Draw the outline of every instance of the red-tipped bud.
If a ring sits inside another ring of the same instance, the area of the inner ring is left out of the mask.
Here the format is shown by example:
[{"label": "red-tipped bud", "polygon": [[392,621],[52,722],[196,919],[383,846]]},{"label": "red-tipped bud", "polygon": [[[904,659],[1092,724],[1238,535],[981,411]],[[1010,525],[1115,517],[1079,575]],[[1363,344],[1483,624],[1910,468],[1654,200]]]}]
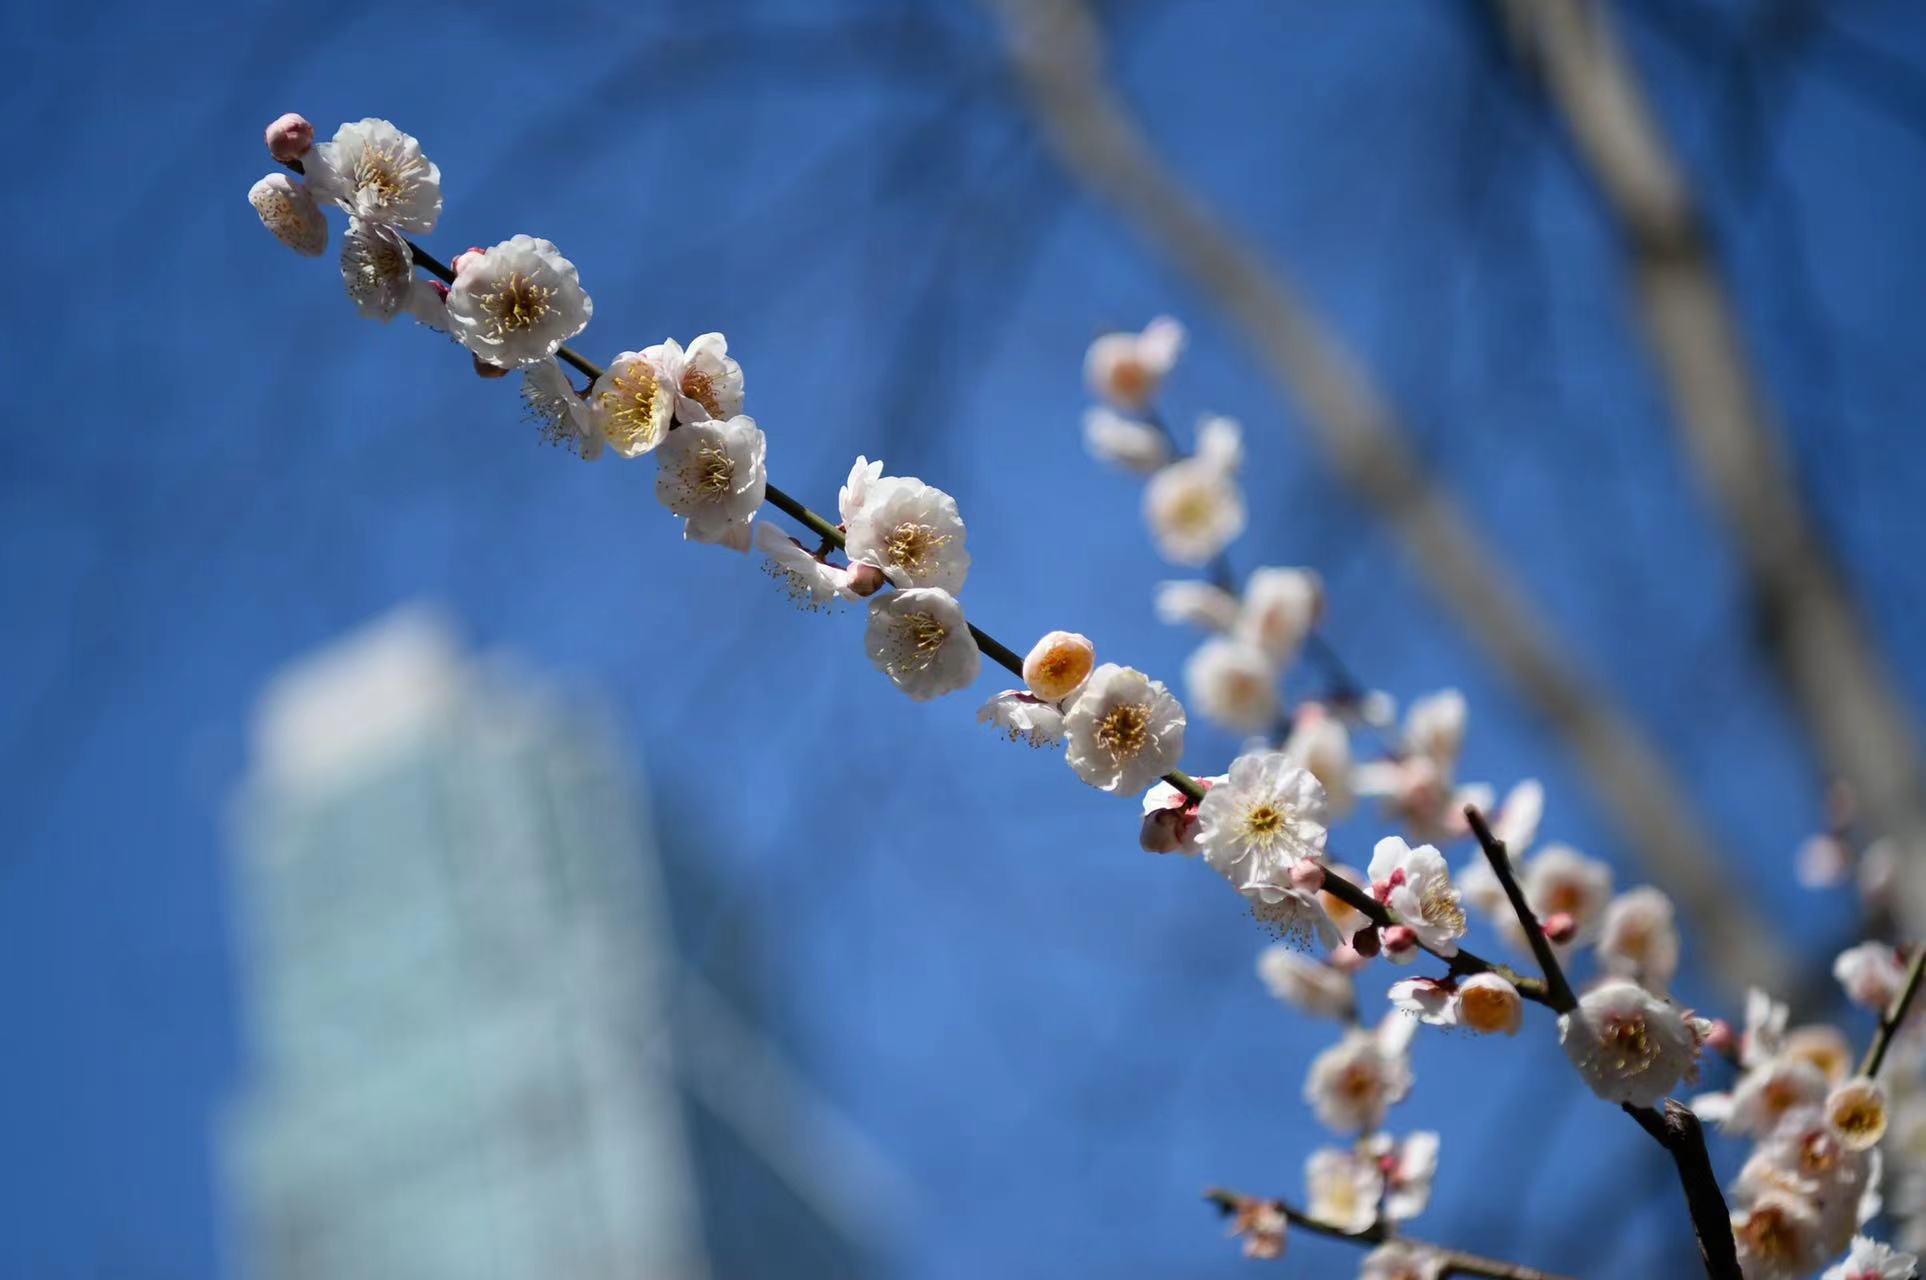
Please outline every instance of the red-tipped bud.
[{"label": "red-tipped bud", "polygon": [[451,264],[451,272],[458,277],[463,271],[476,264],[485,256],[485,250],[480,247],[471,246],[470,248],[455,257]]},{"label": "red-tipped bud", "polygon": [[1359,930],[1353,935],[1350,945],[1359,955],[1367,960],[1379,954],[1381,941],[1379,929],[1374,925]]},{"label": "red-tipped bud", "polygon": [[503,367],[487,362],[477,356],[473,359],[474,368],[477,375],[485,379],[492,379],[504,377],[508,374],[509,370]]},{"label": "red-tipped bud", "polygon": [[1294,888],[1307,893],[1320,891],[1325,886],[1326,872],[1322,864],[1310,859],[1299,859],[1293,863],[1290,874],[1291,882]]},{"label": "red-tipped bud", "polygon": [[1546,938],[1556,944],[1564,944],[1569,942],[1576,936],[1577,924],[1573,916],[1566,912],[1555,912],[1543,920],[1541,928]]},{"label": "red-tipped bud", "polygon": [[864,562],[858,562],[850,566],[848,581],[850,590],[859,596],[867,597],[881,589],[887,580],[883,571],[875,565]]},{"label": "red-tipped bud", "polygon": [[1407,954],[1417,947],[1418,941],[1416,933],[1406,925],[1393,925],[1382,930],[1382,945],[1387,956],[1395,957]]},{"label": "red-tipped bud", "polygon": [[265,142],[270,153],[277,162],[287,164],[300,160],[313,146],[314,130],[310,122],[297,113],[287,113],[272,122],[265,130]]}]

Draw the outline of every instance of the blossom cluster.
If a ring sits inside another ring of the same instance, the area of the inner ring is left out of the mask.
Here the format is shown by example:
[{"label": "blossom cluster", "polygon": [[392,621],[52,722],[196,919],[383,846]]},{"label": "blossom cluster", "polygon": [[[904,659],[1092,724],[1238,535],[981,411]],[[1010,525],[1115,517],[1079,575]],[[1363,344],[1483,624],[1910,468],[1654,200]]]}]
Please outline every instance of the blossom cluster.
[{"label": "blossom cluster", "polygon": [[[1312,569],[1259,568],[1234,592],[1225,552],[1245,526],[1241,428],[1229,418],[1205,417],[1182,456],[1154,406],[1185,341],[1170,318],[1091,344],[1085,376],[1101,402],[1083,424],[1091,452],[1148,476],[1143,509],[1161,554],[1213,576],[1159,587],[1157,615],[1210,633],[1185,667],[1187,691],[1202,715],[1248,739],[1221,775],[1182,775],[1187,712],[1159,680],[1098,657],[1088,637],[1059,629],[1040,638],[1020,662],[969,623],[958,600],[971,568],[965,524],[951,494],[858,456],[840,492],[834,526],[770,484],[766,435],[744,409],[744,372],[719,332],[622,351],[604,370],[566,348],[594,314],[576,268],[551,242],[524,234],[461,253],[444,269],[407,238],[434,230],[441,213],[440,173],[414,138],[377,118],[345,124],[325,143],[296,115],[268,126],[269,153],[284,167],[255,184],[248,198],[268,231],[303,256],[326,251],[329,206],[347,215],[339,269],[358,313],[386,322],[404,313],[462,345],[483,377],[520,373],[522,398],[545,437],[585,459],[656,457],[656,499],[681,522],[685,540],[762,553],[767,570],[807,609],[861,603],[866,656],[898,690],[923,701],[974,683],[986,650],[1023,680],[985,702],[978,719],[1031,746],[1062,745],[1069,768],[1092,788],[1141,799],[1140,847],[1196,860],[1223,878],[1279,941],[1259,957],[1259,978],[1280,1001],[1339,1025],[1338,1038],[1311,1061],[1302,1098],[1321,1123],[1345,1139],[1306,1159],[1307,1216],[1323,1229],[1368,1240],[1363,1280],[1434,1280],[1455,1263],[1446,1251],[1393,1236],[1427,1205],[1440,1158],[1437,1133],[1388,1131],[1389,1111],[1413,1091],[1412,1047],[1421,1027],[1485,1037],[1518,1035],[1530,1000],[1553,1006],[1558,1038],[1577,1076],[1602,1100],[1649,1109],[1696,1079],[1708,1049],[1732,1062],[1733,1087],[1694,1098],[1696,1113],[1754,1144],[1732,1190],[1732,1233],[1747,1280],[1794,1280],[1844,1253],[1827,1280],[1900,1280],[1915,1260],[1856,1233],[1883,1209],[1900,1220],[1908,1247],[1926,1233],[1926,1044],[1915,1029],[1882,1025],[1880,1047],[1894,1070],[1875,1080],[1880,1053],[1856,1071],[1844,1033],[1824,1024],[1788,1029],[1787,1007],[1755,991],[1739,1032],[1671,1001],[1682,945],[1671,901],[1651,886],[1616,893],[1611,867],[1564,844],[1535,847],[1545,794],[1531,779],[1506,792],[1458,781],[1469,708],[1454,689],[1414,699],[1400,721],[1390,696],[1342,681],[1331,697],[1283,707],[1283,672],[1312,638],[1324,609],[1324,585]],[[1876,939],[1841,953],[1834,970],[1849,1000],[1884,1013],[1917,986],[1917,960]],[[1241,1200],[1232,1225],[1252,1256],[1280,1256],[1291,1217],[1277,1202]],[[1387,822],[1362,869],[1334,855],[1331,827],[1372,796]],[[1380,1017],[1362,1017],[1357,978],[1377,959],[1407,967],[1429,956],[1444,969],[1391,981]],[[1545,970],[1542,982],[1472,953],[1464,941],[1476,921]],[[1837,832],[1801,854],[1802,878],[1837,883],[1853,862]],[[1477,850],[1454,877],[1445,850],[1490,813]],[[760,517],[768,502],[821,538],[813,549]],[[1876,881],[1874,845],[1858,859],[1861,888]],[[1571,994],[1565,970],[1589,963],[1589,980]],[[1360,760],[1353,739],[1366,731],[1380,749]]]}]

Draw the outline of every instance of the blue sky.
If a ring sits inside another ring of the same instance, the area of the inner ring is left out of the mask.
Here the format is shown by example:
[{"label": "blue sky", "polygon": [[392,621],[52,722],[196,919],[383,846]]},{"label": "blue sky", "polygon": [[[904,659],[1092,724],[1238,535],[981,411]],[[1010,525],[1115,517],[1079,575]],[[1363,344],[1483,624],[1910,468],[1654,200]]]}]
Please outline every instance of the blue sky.
[{"label": "blue sky", "polygon": [[[0,1069],[0,1272],[54,1277],[207,1276],[221,1264],[208,1125],[239,1069],[222,808],[243,767],[251,699],[278,664],[404,599],[442,601],[480,644],[506,647],[613,707],[664,813],[685,824],[764,948],[775,1032],[806,1073],[899,1160],[937,1216],[891,1242],[903,1274],[1230,1274],[1239,1267],[1195,1196],[1210,1181],[1299,1193],[1301,1158],[1322,1139],[1296,1095],[1325,1030],[1273,1006],[1250,974],[1262,937],[1212,876],[1134,850],[1135,810],[974,726],[975,696],[911,705],[862,660],[859,616],[798,615],[748,561],[680,542],[644,463],[585,465],[537,444],[508,385],[482,382],[433,334],[356,318],[328,261],[298,260],[260,232],[243,196],[266,167],[259,128],[288,108],[318,123],[384,115],[420,138],[445,175],[440,254],[530,231],[560,244],[595,297],[592,356],[721,328],[742,360],[777,482],[822,509],[858,451],[949,489],[971,525],[970,616],[1018,648],[1055,626],[1087,631],[1107,655],[1175,680],[1192,638],[1156,625],[1136,483],[1083,457],[1079,360],[1091,335],[1171,311],[1194,333],[1166,407],[1244,419],[1253,521],[1233,561],[1317,566],[1331,585],[1330,636],[1359,672],[1403,697],[1455,683],[1472,699],[1469,775],[1547,780],[1548,830],[1639,875],[1609,838],[1570,764],[1451,625],[1378,526],[1340,490],[1222,317],[1059,172],[1010,98],[988,22],[968,4],[632,6],[9,6],[0,16],[14,294],[5,322],[14,407],[1,449],[0,996],[15,1017]],[[1295,275],[1357,351],[1583,664],[1663,743],[1750,891],[1814,960],[1852,926],[1850,904],[1794,887],[1789,855],[1818,819],[1814,768],[1745,621],[1732,553],[1694,487],[1628,313],[1612,237],[1536,105],[1507,79],[1471,4],[1143,3],[1113,20],[1123,84],[1173,165]],[[1781,5],[1641,2],[1624,24],[1720,233],[1719,247],[1811,505],[1838,549],[1917,710],[1926,692],[1922,485],[1926,24],[1898,5],[1845,2],[1803,30],[1766,21]],[[1426,1039],[1399,1125],[1442,1129],[1445,1161],[1427,1235],[1553,1267],[1596,1258],[1599,1204],[1632,1205],[1611,1269],[1669,1275],[1683,1228],[1660,1156],[1622,1117],[1576,1093],[1545,1026],[1513,1045]],[[1214,773],[1237,743],[1199,728],[1185,762]],[[1304,1243],[1299,1275],[1349,1263],[1340,1247]],[[1368,816],[1339,834],[1358,851],[1379,833]],[[685,923],[698,956],[719,921]]]}]

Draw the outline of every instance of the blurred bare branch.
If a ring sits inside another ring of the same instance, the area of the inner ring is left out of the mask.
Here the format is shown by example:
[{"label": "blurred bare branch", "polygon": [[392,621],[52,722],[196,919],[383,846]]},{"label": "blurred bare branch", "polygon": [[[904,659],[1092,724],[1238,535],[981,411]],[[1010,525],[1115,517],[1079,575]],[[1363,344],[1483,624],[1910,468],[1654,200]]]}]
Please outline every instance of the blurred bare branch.
[{"label": "blurred bare branch", "polygon": [[[1782,431],[1750,366],[1737,315],[1713,256],[1707,227],[1603,6],[1591,0],[1497,0],[1522,60],[1543,78],[1570,134],[1575,152],[1620,230],[1636,307],[1694,462],[1740,546],[1762,638],[1814,738],[1823,766],[1850,787],[1873,827],[1902,841],[1908,850],[1926,849],[1926,774],[1905,702],[1835,560],[1808,513],[1782,449]],[[1917,856],[1900,859],[1903,909],[1911,926],[1926,922],[1926,879]]]},{"label": "blurred bare branch", "polygon": [[1104,76],[1102,38],[1092,15],[1080,0],[987,0],[1005,24],[1015,65],[1035,112],[1069,170],[1117,209],[1241,329],[1281,392],[1296,401],[1338,475],[1380,514],[1466,631],[1524,699],[1554,729],[1586,772],[1604,811],[1651,878],[1673,896],[1707,944],[1703,954],[1729,988],[1780,981],[1788,966],[1752,905],[1736,895],[1708,830],[1647,736],[1571,663],[1498,555],[1476,533],[1456,501],[1424,471],[1403,424],[1283,270],[1257,253],[1167,169]]}]

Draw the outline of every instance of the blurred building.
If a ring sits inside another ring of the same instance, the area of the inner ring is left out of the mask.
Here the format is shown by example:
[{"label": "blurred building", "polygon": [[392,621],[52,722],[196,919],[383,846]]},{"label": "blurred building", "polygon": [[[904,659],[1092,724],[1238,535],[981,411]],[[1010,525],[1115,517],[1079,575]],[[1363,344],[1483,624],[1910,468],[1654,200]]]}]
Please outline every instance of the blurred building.
[{"label": "blurred building", "polygon": [[[222,1138],[239,1274],[262,1280],[601,1280],[651,1280],[761,1271],[755,1258],[728,1259],[738,1231],[718,1229],[717,1212],[766,1221],[800,1266],[783,1274],[849,1274],[859,1270],[854,1223],[798,1156],[793,1120],[817,1106],[724,998],[680,970],[654,845],[621,759],[595,721],[505,666],[470,659],[431,613],[404,610],[285,670],[260,699],[250,773],[240,796],[236,862],[247,1074]],[[743,1070],[762,1072],[754,1112],[731,1114]],[[699,1070],[677,1070],[682,1024]]]}]

